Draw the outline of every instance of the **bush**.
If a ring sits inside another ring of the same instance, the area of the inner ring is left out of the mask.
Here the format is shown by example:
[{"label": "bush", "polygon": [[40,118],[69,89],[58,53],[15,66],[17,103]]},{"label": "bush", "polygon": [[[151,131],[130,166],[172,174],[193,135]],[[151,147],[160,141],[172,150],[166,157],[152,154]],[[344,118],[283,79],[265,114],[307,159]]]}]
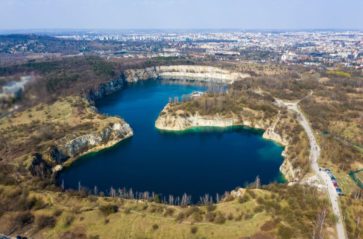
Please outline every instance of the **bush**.
[{"label": "bush", "polygon": [[107,216],[114,213],[118,212],[119,209],[117,205],[110,204],[112,205],[104,205],[99,207],[99,209],[102,213],[103,214],[106,216]]},{"label": "bush", "polygon": [[289,227],[282,225],[280,225],[278,229],[278,234],[280,237],[280,238],[284,239],[288,239],[293,238],[293,230]]},{"label": "bush", "polygon": [[22,212],[17,214],[14,220],[14,223],[18,226],[22,227],[26,225],[28,225],[34,222],[34,217],[32,213],[28,212]]},{"label": "bush", "polygon": [[205,216],[205,219],[210,222],[213,222],[216,216],[216,213],[212,212],[207,212]]},{"label": "bush", "polygon": [[37,228],[40,230],[49,227],[49,228],[53,228],[54,227],[56,223],[56,219],[52,216],[49,216],[43,215],[38,217],[37,216],[36,222]]},{"label": "bush", "polygon": [[243,196],[238,198],[238,202],[242,204],[249,201],[250,199],[250,197],[246,194],[244,195]]},{"label": "bush", "polygon": [[67,216],[65,217],[64,226],[68,227],[69,226],[73,223],[74,219],[74,216],[72,215]]},{"label": "bush", "polygon": [[58,209],[54,211],[53,214],[55,217],[59,217],[62,213],[62,210]]},{"label": "bush", "polygon": [[176,209],[170,208],[166,208],[165,213],[164,211],[164,216],[172,216],[174,214],[175,210]]},{"label": "bush", "polygon": [[216,209],[216,205],[212,204],[208,204],[206,208],[208,212],[211,212],[215,210]]},{"label": "bush", "polygon": [[178,222],[182,222],[185,218],[185,214],[182,212],[181,212],[177,215],[176,220]]},{"label": "bush", "polygon": [[225,215],[220,212],[219,211],[216,215],[216,217],[214,219],[214,223],[220,224],[224,224],[226,220]]},{"label": "bush", "polygon": [[159,229],[159,225],[157,224],[153,224],[152,228],[154,231],[158,229]]},{"label": "bush", "polygon": [[191,227],[190,231],[192,234],[196,234],[198,230],[199,229],[195,226]]}]

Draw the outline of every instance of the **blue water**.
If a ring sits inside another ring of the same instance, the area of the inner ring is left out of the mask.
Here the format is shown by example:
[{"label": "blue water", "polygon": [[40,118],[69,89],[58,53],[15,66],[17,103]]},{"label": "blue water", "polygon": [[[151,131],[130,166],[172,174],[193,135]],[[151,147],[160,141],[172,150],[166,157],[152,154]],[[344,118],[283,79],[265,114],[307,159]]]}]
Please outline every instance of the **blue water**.
[{"label": "blue water", "polygon": [[224,129],[216,128],[204,128],[189,130],[183,133],[161,132],[154,127],[155,121],[170,97],[181,96],[197,90],[206,90],[201,86],[164,84],[157,81],[148,81],[131,85],[122,91],[101,100],[97,105],[99,111],[105,114],[121,116],[130,124],[134,131],[134,136],[109,149],[82,157],[60,174],[60,180],[63,180],[65,188],[78,188],[79,182],[83,186],[91,189],[97,186],[99,191],[108,192],[110,187],[132,189],[139,192],[147,191],[156,193],[166,196],[170,194],[177,196],[187,193],[195,202],[201,196],[207,193],[211,195],[222,194],[239,186],[243,186],[254,181],[258,175],[263,185],[281,179],[279,168],[283,160],[281,153],[283,148],[271,141],[263,140],[261,131],[239,127],[233,127]]}]

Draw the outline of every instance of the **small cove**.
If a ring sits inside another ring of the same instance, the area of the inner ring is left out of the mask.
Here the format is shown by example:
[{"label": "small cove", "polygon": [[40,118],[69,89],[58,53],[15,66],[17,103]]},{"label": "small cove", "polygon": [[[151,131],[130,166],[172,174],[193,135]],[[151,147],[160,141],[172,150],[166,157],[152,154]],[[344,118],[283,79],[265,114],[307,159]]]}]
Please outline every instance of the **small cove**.
[{"label": "small cove", "polygon": [[121,91],[99,101],[96,106],[100,112],[107,115],[115,115],[124,118],[134,130],[134,136],[106,150],[84,156],[60,173],[60,180],[64,183],[64,187],[76,189],[80,185],[92,190],[96,185],[98,190],[108,194],[111,187],[116,189],[121,188],[135,192],[154,192],[164,197],[170,195],[181,196],[185,193],[192,197],[193,202],[197,202],[201,196],[208,194],[213,196],[253,182],[258,175],[263,185],[276,181],[281,181],[281,175],[279,168],[283,160],[281,154],[283,148],[275,143],[262,138],[263,131],[241,127],[215,128],[197,128],[177,133],[159,131],[154,126],[158,115],[171,97],[180,96],[207,89],[202,86],[174,84],[166,84],[159,81],[146,81],[129,85]]}]

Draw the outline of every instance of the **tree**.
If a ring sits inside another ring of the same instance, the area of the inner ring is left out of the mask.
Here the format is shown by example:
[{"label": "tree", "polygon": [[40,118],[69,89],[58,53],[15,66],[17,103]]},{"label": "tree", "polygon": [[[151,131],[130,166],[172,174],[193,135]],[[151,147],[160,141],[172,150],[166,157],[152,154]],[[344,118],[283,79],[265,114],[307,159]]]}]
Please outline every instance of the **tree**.
[{"label": "tree", "polygon": [[316,221],[316,225],[313,232],[313,239],[321,239],[323,238],[322,231],[326,217],[327,213],[327,209],[325,208],[320,212],[318,213]]},{"label": "tree", "polygon": [[260,188],[261,184],[259,176],[257,176],[255,180],[255,188],[258,189]]}]

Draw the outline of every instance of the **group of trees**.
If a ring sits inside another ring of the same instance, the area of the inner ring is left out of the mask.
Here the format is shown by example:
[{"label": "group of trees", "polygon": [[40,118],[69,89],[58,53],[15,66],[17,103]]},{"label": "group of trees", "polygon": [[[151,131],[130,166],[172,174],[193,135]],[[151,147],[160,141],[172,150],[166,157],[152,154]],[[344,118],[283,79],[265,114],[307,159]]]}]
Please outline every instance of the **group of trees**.
[{"label": "group of trees", "polygon": [[[146,191],[144,192],[140,192],[134,191],[131,187],[130,189],[122,188],[118,188],[110,187],[110,189],[105,192],[99,190],[96,185],[92,190],[82,186],[80,182],[78,184],[78,193],[81,193],[83,195],[95,195],[115,197],[125,199],[133,199],[149,201],[171,205],[175,205],[184,206],[195,204],[203,205],[207,205],[220,202],[231,196],[228,191],[223,194],[218,194],[218,193],[214,196],[207,194],[200,197],[199,196],[199,200],[192,200],[192,196],[185,193],[180,196],[169,195],[167,196],[163,196],[154,192],[150,192]],[[258,176],[255,183],[252,184],[257,186],[255,187],[260,187],[260,180]],[[64,180],[60,184],[61,189],[65,191],[64,184]],[[69,191],[73,191],[70,188]]]}]

